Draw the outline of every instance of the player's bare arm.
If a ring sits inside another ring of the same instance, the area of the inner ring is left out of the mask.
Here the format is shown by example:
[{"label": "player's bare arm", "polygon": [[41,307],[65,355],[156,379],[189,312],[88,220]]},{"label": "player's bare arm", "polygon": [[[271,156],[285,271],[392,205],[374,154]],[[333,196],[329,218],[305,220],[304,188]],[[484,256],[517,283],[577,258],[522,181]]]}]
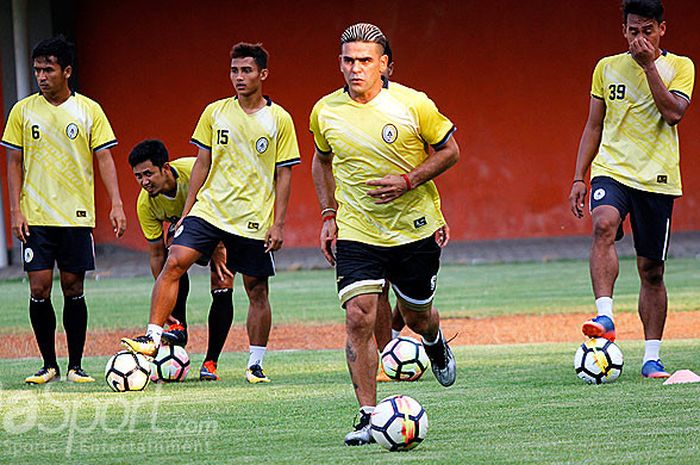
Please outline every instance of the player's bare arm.
[{"label": "player's bare arm", "polygon": [[124,212],[123,205],[120,195],[115,165],[109,148],[95,152],[99,172],[103,183],[108,193],[111,203],[111,208],[109,216],[115,235],[118,238],[124,234],[127,224],[126,216]]},{"label": "player's bare arm", "polygon": [[227,267],[226,264],[227,259],[226,250],[223,242],[219,242],[214,251],[211,258],[211,262],[213,266],[213,270],[217,277],[222,287],[227,285],[223,283],[229,282],[231,286],[234,275]]},{"label": "player's bare arm", "polygon": [[265,241],[266,247],[265,252],[278,251],[283,245],[283,232],[286,219],[286,215],[291,189],[291,182],[292,168],[288,166],[276,168],[275,181],[275,195],[274,222],[266,234]]},{"label": "player's bare arm", "polygon": [[658,72],[654,59],[649,58],[653,52],[653,48],[648,40],[644,37],[640,37],[630,44],[630,52],[634,58],[643,68],[655,103],[666,123],[673,126],[679,123],[683,117],[689,105],[689,101],[669,91]]},{"label": "player's bare arm", "polygon": [[163,239],[155,241],[149,241],[149,261],[152,274],[156,279],[164,267],[167,256],[167,250]]},{"label": "player's bare arm", "polygon": [[459,146],[453,137],[450,137],[445,144],[438,148],[421,164],[412,171],[406,174],[406,176],[394,174],[387,175],[380,179],[367,181],[367,185],[372,186],[377,186],[377,189],[370,190],[367,194],[376,199],[375,203],[380,204],[391,202],[405,193],[405,192],[433,179],[457,163],[460,157]]},{"label": "player's bare arm", "polygon": [[181,224],[183,219],[189,214],[196,200],[196,197],[207,177],[210,169],[212,160],[210,151],[205,149],[200,148],[198,151],[197,158],[194,164],[191,172],[188,196],[185,203],[182,214],[181,219],[178,221],[177,226]]},{"label": "player's bare arm", "polygon": [[582,218],[584,214],[584,209],[585,199],[587,192],[585,177],[593,160],[597,153],[601,140],[606,109],[604,100],[592,97],[590,99],[588,118],[579,145],[574,176],[569,197],[569,202],[572,213],[578,218]]},{"label": "player's bare arm", "polygon": [[321,154],[316,148],[312,162],[312,175],[318,199],[320,204],[323,220],[320,238],[321,251],[326,259],[331,265],[335,266],[335,258],[333,252],[333,246],[337,237],[337,226],[334,213],[337,209],[337,203],[334,196],[335,190],[335,181],[332,171],[332,164],[333,154]]},{"label": "player's bare arm", "polygon": [[20,150],[8,149],[8,180],[9,198],[11,218],[11,230],[14,236],[24,243],[26,242],[26,237],[30,235],[27,221],[20,208],[20,193],[23,181],[23,152]]}]

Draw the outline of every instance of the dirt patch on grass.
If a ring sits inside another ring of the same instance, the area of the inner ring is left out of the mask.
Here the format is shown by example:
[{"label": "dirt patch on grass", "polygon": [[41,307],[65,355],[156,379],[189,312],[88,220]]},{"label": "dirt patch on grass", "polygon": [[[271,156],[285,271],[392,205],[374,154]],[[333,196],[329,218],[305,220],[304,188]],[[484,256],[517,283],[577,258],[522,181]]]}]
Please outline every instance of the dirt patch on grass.
[{"label": "dirt patch on grass", "polygon": [[[452,345],[476,345],[548,342],[577,342],[583,339],[580,329],[581,324],[591,314],[539,315],[484,318],[443,319],[442,324],[445,335],[450,338],[457,333]],[[275,350],[341,349],[345,343],[345,325],[335,324],[313,325],[285,325],[273,326],[268,349]],[[142,328],[119,330],[92,330],[88,333],[85,351],[86,356],[111,355],[120,349],[119,341],[121,337],[142,334]],[[700,312],[671,312],[666,325],[664,339],[696,338],[700,332]],[[39,352],[33,335],[30,331],[19,334],[5,334],[0,339],[0,358],[39,357]],[[616,315],[617,337],[622,340],[643,339],[642,326],[636,314],[621,313]],[[248,351],[248,344],[245,326],[234,326],[230,331],[224,351]],[[207,326],[195,326],[190,328],[188,350],[195,353],[206,353],[207,335]],[[67,355],[64,333],[57,333],[57,354],[62,357]]]}]

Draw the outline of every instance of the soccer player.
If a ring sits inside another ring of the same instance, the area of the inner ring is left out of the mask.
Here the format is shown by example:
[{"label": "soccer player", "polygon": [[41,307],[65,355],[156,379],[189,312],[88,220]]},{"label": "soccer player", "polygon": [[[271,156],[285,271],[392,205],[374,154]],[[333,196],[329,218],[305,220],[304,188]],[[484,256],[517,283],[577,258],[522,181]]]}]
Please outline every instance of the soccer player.
[{"label": "soccer player", "polygon": [[[320,240],[323,255],[336,269],[340,302],[346,312],[346,356],[351,378],[360,407],[360,421],[345,438],[346,445],[363,445],[371,442],[369,419],[376,403],[377,346],[373,336],[378,298],[387,279],[392,283],[402,315],[409,328],[421,335],[436,378],[444,386],[452,386],[457,376],[455,359],[440,330],[438,313],[432,307],[439,266],[440,249],[432,236],[444,224],[438,192],[432,179],[456,163],[459,157],[459,148],[452,135],[455,129],[426,95],[396,83],[385,82],[380,78],[387,65],[386,38],[378,27],[367,23],[359,23],[349,27],[341,34],[339,64],[346,83],[345,87],[320,99],[315,105],[310,116],[310,127],[316,147],[312,165],[313,178],[320,204],[323,223]],[[435,152],[428,157],[423,146],[424,140],[433,146]],[[396,87],[388,92],[385,86]]]},{"label": "soccer player", "polygon": [[623,237],[623,222],[629,213],[637,259],[637,267],[641,282],[638,309],[645,333],[645,350],[641,374],[646,378],[665,378],[669,376],[658,356],[667,312],[667,295],[663,277],[670,236],[673,200],[682,194],[681,186],[677,124],[681,121],[689,105],[694,82],[694,66],[690,59],[662,50],[659,44],[666,31],[662,3],[658,0],[624,0],[623,5],[623,33],[629,45],[628,51],[601,59],[594,69],[588,119],[580,142],[569,203],[575,217],[582,218],[587,191],[585,177],[590,166],[591,172],[591,192],[590,209],[593,225],[593,242],[590,254],[590,271],[598,316],[582,324],[585,336],[615,339],[615,328],[613,320],[613,289],[620,268],[614,243]]},{"label": "soccer player", "polygon": [[243,274],[243,282],[249,301],[247,327],[251,348],[246,378],[251,383],[270,382],[262,367],[271,325],[271,312],[268,294],[268,278],[274,274],[273,251],[281,249],[291,182],[291,167],[301,162],[292,119],[286,111],[262,93],[262,86],[268,75],[268,52],[259,44],[239,43],[234,46],[230,55],[230,78],[237,95],[211,103],[202,113],[191,140],[199,149],[190,179],[190,190],[163,270],[157,278],[152,295],[150,322],[145,336],[122,339],[123,344],[133,351],[150,356],[156,355],[164,325],[176,302],[180,277],[202,256],[210,256],[219,242],[223,242],[227,253],[227,269]]},{"label": "soccer player", "polygon": [[[135,146],[129,156],[129,161],[136,179],[142,189],[137,200],[137,213],[143,234],[149,245],[150,266],[153,276],[157,278],[164,266],[173,234],[172,227],[166,232],[163,227],[166,222],[173,226],[180,220],[189,191],[189,180],[196,157],[185,157],[170,161],[166,146],[160,140],[145,140]],[[220,256],[220,260],[212,260],[211,283],[212,302],[209,313],[208,322],[209,335],[207,352],[200,371],[200,380],[220,380],[217,371],[218,361],[233,320],[233,276],[225,267],[225,249],[220,242],[216,250]],[[169,326],[168,331],[163,332],[162,339],[172,345],[186,345],[187,341],[186,302],[189,291],[189,279],[186,272],[180,279],[176,303],[172,313],[173,320]],[[210,261],[206,258],[200,264],[205,265]]]},{"label": "soccer player", "polygon": [[8,181],[12,232],[21,241],[24,269],[28,274],[30,290],[29,314],[31,323],[43,360],[43,367],[35,374],[24,379],[27,384],[42,384],[61,379],[55,351],[56,318],[51,299],[54,263],[58,265],[62,292],[64,297],[63,320],[69,355],[67,380],[81,383],[95,381],[81,367],[82,355],[86,336],[88,315],[84,292],[85,273],[95,267],[92,231],[95,225],[93,154],[104,185],[111,201],[110,220],[117,238],[122,236],[127,226],[119,191],[116,171],[110,148],[118,143],[102,108],[94,101],[69,89],[75,47],[62,36],[42,40],[32,51],[33,69],[40,91],[16,103],[10,112],[1,143],[8,149]]}]

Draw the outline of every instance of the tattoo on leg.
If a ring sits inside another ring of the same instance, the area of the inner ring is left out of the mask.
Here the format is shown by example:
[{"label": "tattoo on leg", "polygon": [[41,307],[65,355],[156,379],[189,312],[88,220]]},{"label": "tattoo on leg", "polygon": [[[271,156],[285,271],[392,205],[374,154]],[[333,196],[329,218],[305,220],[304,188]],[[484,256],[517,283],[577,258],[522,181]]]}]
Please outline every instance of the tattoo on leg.
[{"label": "tattoo on leg", "polygon": [[348,340],[346,347],[346,356],[348,361],[355,363],[357,359],[357,355],[351,343]]}]

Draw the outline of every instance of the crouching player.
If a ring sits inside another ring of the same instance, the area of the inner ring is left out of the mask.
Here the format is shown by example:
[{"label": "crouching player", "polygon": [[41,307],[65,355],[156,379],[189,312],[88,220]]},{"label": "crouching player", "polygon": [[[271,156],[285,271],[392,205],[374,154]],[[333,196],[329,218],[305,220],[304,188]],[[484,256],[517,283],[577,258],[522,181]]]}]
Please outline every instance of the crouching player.
[{"label": "crouching player", "polygon": [[[153,276],[157,278],[164,266],[168,253],[168,247],[173,238],[173,226],[180,220],[189,189],[190,176],[196,157],[179,158],[171,162],[165,145],[160,140],[145,140],[134,147],[129,156],[129,161],[136,179],[142,189],[137,200],[137,213],[143,234],[149,245],[150,266]],[[207,353],[200,371],[200,380],[218,380],[217,367],[218,361],[233,320],[233,276],[225,267],[225,250],[220,243],[215,253],[216,260],[212,260],[211,285],[212,303],[209,311],[208,324],[209,331]],[[169,344],[186,346],[187,342],[186,302],[190,285],[187,272],[180,279],[176,303],[172,313],[168,331],[163,331],[162,339]],[[206,265],[209,260],[205,257],[197,264]],[[169,223],[172,227],[166,232],[163,223]]]}]

